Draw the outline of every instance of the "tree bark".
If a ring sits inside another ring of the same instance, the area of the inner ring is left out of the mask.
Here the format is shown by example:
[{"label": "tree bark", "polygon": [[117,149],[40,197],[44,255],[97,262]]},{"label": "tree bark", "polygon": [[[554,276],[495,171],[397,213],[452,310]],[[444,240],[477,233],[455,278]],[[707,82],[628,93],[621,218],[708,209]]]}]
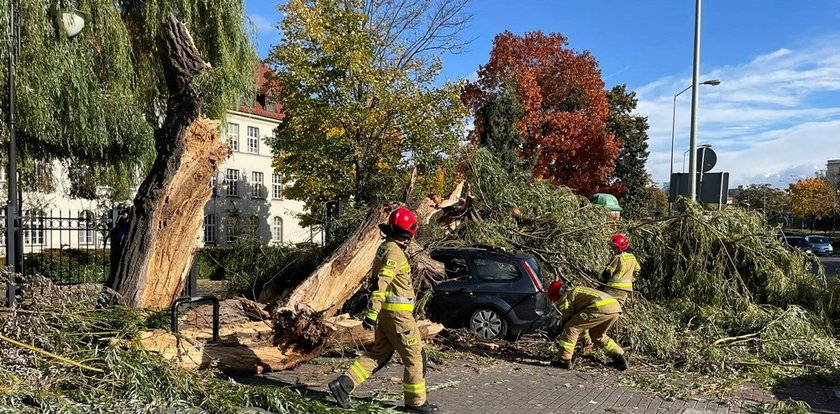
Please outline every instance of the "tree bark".
[{"label": "tree bark", "polygon": [[203,208],[212,193],[208,185],[212,176],[229,153],[227,146],[218,137],[218,122],[199,118],[199,98],[190,84],[194,77],[210,67],[202,59],[185,27],[173,17],[169,17],[159,47],[169,94],[165,118],[161,127],[154,132],[157,155],[150,171],[142,183],[135,198],[131,220],[118,263],[115,279],[108,284],[122,295],[129,306],[159,309],[168,307],[181,291],[194,256],[194,238],[201,224]]},{"label": "tree bark", "polygon": [[[335,327],[330,322],[346,301],[367,284],[376,251],[382,239],[378,225],[385,222],[390,212],[400,204],[391,203],[374,208],[353,234],[317,269],[305,280],[293,290],[275,302],[279,306],[271,313],[274,324],[274,345],[283,352],[284,369],[312,359],[320,354],[336,333]],[[416,288],[426,287],[431,283],[429,277],[439,279],[443,272],[442,266],[430,258],[427,249],[413,240],[407,251],[413,270],[413,281]],[[445,207],[459,203],[463,185],[461,181],[452,193],[444,199],[439,196],[430,196],[424,199],[415,213],[421,225],[429,223],[433,216]]]}]

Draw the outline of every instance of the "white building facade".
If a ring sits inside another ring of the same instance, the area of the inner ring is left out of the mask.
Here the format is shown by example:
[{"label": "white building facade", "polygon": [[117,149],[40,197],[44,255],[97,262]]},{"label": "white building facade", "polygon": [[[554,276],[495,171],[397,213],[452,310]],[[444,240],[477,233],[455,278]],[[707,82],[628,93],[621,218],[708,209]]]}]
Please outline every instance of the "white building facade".
[{"label": "white building facade", "polygon": [[[228,141],[232,153],[211,181],[212,195],[204,210],[203,224],[195,238],[197,247],[230,245],[245,232],[258,238],[264,244],[278,244],[322,243],[321,229],[300,227],[300,217],[305,214],[303,202],[284,198],[282,177],[274,171],[272,153],[266,140],[285,117],[281,108],[272,104],[269,89],[262,88],[257,91],[256,101],[250,106],[241,105],[237,110],[228,111],[227,123],[220,132],[220,139]],[[25,253],[41,251],[46,249],[105,248],[107,243],[113,205],[95,200],[75,199],[68,197],[70,185],[63,168],[57,162],[53,171],[55,187],[51,193],[27,192],[22,193],[22,248]],[[0,168],[0,186],[5,191],[6,178],[5,168]],[[267,67],[260,68],[259,84],[264,86]],[[5,230],[0,235],[0,245],[5,246]],[[5,217],[1,216],[0,227],[5,228]],[[0,249],[0,257],[5,256],[5,249]]]},{"label": "white building facade", "polygon": [[239,111],[230,111],[222,138],[227,140],[232,152],[210,184],[213,194],[204,209],[205,214],[199,243],[206,246],[222,246],[232,243],[245,232],[257,236],[265,244],[294,244],[311,242],[320,243],[321,234],[313,229],[300,227],[300,216],[305,214],[303,202],[286,199],[283,193],[282,176],[274,171],[272,154],[266,140],[282,120],[282,114],[272,114],[258,105],[253,108],[241,107]]}]

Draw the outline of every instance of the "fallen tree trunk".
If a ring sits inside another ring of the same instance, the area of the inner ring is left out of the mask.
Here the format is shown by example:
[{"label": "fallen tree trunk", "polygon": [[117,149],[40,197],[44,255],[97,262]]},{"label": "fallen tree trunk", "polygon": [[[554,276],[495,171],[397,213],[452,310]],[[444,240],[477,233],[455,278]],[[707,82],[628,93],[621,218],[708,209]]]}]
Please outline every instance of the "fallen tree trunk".
[{"label": "fallen tree trunk", "polygon": [[[194,370],[212,367],[228,374],[257,373],[288,369],[302,362],[302,355],[293,348],[281,348],[274,345],[274,329],[269,321],[250,321],[232,325],[223,324],[220,328],[221,341],[217,344],[208,343],[212,338],[212,331],[206,327],[189,328],[182,330],[176,335],[161,329],[141,333],[141,345],[148,351],[154,352],[186,369]],[[374,341],[373,331],[364,329],[359,321],[345,314],[330,318],[324,321],[326,341],[320,344],[314,357],[318,355],[325,349],[332,346],[355,348],[362,351],[371,347]],[[443,329],[442,325],[425,320],[419,320],[418,326],[424,341],[429,342]]]},{"label": "fallen tree trunk", "polygon": [[165,28],[165,36],[160,41],[159,47],[164,65],[164,74],[169,91],[166,114],[163,124],[154,134],[157,155],[150,171],[138,189],[129,226],[113,280],[106,283],[122,295],[129,306],[159,309],[168,307],[181,291],[194,256],[194,238],[201,225],[204,206],[211,196],[211,190],[207,184],[229,153],[229,149],[218,137],[218,122],[199,118],[199,99],[191,85],[192,78],[210,67],[201,57],[184,25],[170,16]]},{"label": "fallen tree trunk", "polygon": [[[387,204],[372,210],[355,232],[309,277],[287,295],[275,302],[279,305],[273,312],[274,330],[274,345],[282,350],[290,367],[313,358],[321,353],[335,331],[326,320],[338,312],[346,301],[367,284],[376,251],[382,239],[378,225],[385,222],[389,214],[399,204]],[[443,274],[443,268],[430,258],[424,248],[415,241],[408,249],[408,256],[414,272],[415,285],[420,288],[426,274]],[[460,202],[464,183],[460,182],[446,199],[431,197],[422,200],[415,214],[421,224],[429,223],[433,216],[445,206],[451,206]]]}]

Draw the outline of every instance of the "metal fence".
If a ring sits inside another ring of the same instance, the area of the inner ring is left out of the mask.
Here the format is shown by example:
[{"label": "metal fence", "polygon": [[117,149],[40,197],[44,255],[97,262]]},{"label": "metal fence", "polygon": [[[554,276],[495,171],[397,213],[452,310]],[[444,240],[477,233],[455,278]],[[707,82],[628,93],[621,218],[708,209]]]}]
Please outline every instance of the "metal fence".
[{"label": "metal fence", "polygon": [[[24,275],[38,274],[50,278],[55,284],[73,284],[91,282],[103,282],[107,279],[110,263],[110,234],[114,215],[112,211],[96,213],[90,210],[52,210],[30,209],[24,211],[20,218],[20,230],[18,234],[18,261],[21,265],[18,271]],[[5,217],[2,217],[0,244],[6,245]],[[5,248],[1,253],[5,266]]]}]

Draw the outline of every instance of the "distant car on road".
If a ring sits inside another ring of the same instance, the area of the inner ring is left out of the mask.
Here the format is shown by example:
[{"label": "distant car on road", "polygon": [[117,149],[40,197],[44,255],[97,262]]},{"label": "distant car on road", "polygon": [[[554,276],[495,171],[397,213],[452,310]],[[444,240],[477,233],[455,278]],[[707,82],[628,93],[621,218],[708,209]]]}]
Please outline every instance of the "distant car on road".
[{"label": "distant car on road", "polygon": [[792,249],[797,249],[805,251],[807,253],[812,253],[811,246],[809,242],[803,237],[795,236],[783,236],[781,241],[785,242],[788,247]]},{"label": "distant car on road", "polygon": [[820,235],[808,235],[804,238],[810,245],[811,249],[814,254],[823,255],[821,254],[829,255],[833,255],[833,248],[830,241],[827,237]]},{"label": "distant car on road", "polygon": [[546,298],[539,279],[539,270],[536,260],[532,257],[489,248],[442,248],[432,252],[430,257],[444,264],[448,280],[437,285],[427,308],[427,315],[429,319],[451,328],[467,328],[483,339],[512,338],[543,327],[546,321]]}]

